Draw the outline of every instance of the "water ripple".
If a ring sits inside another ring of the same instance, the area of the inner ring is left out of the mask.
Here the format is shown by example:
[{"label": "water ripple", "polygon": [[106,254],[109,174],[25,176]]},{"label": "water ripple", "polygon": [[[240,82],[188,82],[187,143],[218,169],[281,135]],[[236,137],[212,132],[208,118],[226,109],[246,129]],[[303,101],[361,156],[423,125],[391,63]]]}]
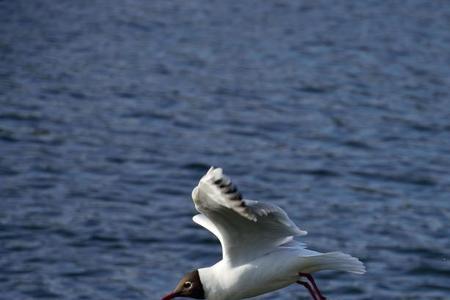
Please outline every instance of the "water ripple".
[{"label": "water ripple", "polygon": [[[288,210],[292,219],[311,234],[303,238],[310,248],[326,251],[341,250],[359,257],[367,264],[368,274],[360,277],[334,272],[316,274],[320,285],[329,299],[448,299],[450,274],[448,233],[450,177],[449,33],[448,3],[415,0],[399,3],[381,2],[276,2],[217,1],[213,2],[131,1],[125,5],[104,1],[92,1],[87,5],[66,0],[49,3],[40,1],[0,1],[0,55],[2,62],[0,78],[0,299],[154,299],[172,289],[179,276],[186,271],[215,263],[220,257],[220,246],[215,237],[191,221],[196,212],[190,198],[192,188],[211,165],[224,167],[247,198],[270,201]],[[307,297],[307,292],[293,287],[257,299],[298,299]]]}]

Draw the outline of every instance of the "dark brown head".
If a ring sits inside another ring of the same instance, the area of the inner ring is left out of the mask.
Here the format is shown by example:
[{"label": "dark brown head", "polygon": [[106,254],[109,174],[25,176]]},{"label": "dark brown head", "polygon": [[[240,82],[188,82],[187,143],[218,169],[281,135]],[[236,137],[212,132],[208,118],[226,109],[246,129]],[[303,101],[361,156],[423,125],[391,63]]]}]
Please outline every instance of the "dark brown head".
[{"label": "dark brown head", "polygon": [[178,297],[188,297],[198,299],[205,299],[203,287],[200,279],[198,270],[190,272],[183,276],[183,277],[179,282],[173,292],[170,293],[163,297],[162,300],[167,300],[172,299]]}]

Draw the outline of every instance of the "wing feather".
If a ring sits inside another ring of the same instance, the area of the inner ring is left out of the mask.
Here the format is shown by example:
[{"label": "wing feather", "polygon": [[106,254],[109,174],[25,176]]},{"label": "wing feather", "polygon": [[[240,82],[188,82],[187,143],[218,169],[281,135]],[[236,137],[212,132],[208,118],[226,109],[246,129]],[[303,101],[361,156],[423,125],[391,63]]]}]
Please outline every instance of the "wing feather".
[{"label": "wing feather", "polygon": [[208,230],[212,233],[218,238],[221,243],[223,243],[223,238],[220,232],[215,225],[209,218],[202,214],[198,214],[193,217],[193,221]]},{"label": "wing feather", "polygon": [[207,229],[217,236],[222,245],[223,258],[233,264],[240,264],[256,258],[269,252],[275,248],[292,240],[294,236],[304,235],[307,233],[301,230],[293,223],[282,209],[275,205],[243,199],[241,194],[228,177],[224,175],[222,169],[212,167],[201,179],[197,187],[193,189],[192,197],[196,208],[201,214],[194,217],[194,221]]}]

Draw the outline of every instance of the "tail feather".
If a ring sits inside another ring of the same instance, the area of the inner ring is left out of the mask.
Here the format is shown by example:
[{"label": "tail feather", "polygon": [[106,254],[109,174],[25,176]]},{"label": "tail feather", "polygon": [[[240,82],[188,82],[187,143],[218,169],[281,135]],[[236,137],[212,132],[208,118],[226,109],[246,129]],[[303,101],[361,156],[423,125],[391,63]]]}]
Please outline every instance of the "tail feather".
[{"label": "tail feather", "polygon": [[340,252],[330,252],[312,256],[304,257],[305,260],[301,270],[302,272],[309,273],[318,271],[323,270],[332,270],[345,271],[358,274],[362,274],[366,272],[364,264],[358,259],[347,254]]}]

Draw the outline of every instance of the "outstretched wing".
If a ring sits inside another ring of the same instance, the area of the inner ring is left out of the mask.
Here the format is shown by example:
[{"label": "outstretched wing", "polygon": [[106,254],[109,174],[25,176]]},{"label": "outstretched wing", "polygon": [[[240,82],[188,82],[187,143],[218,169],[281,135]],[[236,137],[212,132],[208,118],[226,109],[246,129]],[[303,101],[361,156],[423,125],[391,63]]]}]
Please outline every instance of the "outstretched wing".
[{"label": "outstretched wing", "polygon": [[307,233],[301,230],[293,223],[282,209],[275,205],[243,199],[240,193],[228,177],[224,175],[222,169],[211,167],[207,174],[202,177],[198,185],[192,192],[192,197],[196,208],[201,214],[194,216],[193,220],[213,233],[220,241],[222,246],[223,258],[235,266],[252,260],[291,240],[295,236],[303,235]]}]

